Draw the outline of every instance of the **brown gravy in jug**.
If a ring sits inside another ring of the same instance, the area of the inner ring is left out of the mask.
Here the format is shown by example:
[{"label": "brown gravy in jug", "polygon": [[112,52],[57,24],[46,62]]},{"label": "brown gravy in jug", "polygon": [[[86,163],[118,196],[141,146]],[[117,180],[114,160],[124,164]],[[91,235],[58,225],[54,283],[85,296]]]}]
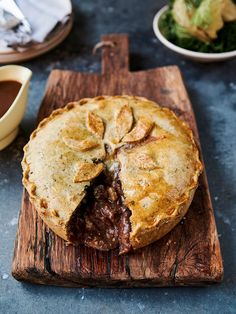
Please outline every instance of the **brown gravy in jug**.
[{"label": "brown gravy in jug", "polygon": [[22,85],[20,82],[11,80],[8,80],[4,81],[0,81],[0,118],[6,113],[11,106],[19,92],[20,89]]}]

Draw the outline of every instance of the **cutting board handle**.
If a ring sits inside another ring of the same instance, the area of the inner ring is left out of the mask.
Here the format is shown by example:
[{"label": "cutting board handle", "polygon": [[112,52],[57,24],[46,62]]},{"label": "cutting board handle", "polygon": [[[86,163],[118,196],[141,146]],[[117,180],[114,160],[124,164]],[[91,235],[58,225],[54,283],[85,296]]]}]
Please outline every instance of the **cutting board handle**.
[{"label": "cutting board handle", "polygon": [[110,35],[106,35],[102,36],[102,42],[110,42],[110,45],[105,45],[103,50],[102,53],[102,74],[109,75],[113,74],[114,75],[118,72],[128,72],[129,70],[129,50],[128,35],[126,34],[108,34]]}]

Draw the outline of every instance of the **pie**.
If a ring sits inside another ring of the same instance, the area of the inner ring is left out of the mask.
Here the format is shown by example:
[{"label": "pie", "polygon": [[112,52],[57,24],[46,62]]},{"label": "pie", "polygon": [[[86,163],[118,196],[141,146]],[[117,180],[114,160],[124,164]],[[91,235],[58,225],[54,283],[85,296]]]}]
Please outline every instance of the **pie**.
[{"label": "pie", "polygon": [[65,107],[54,111],[50,116],[43,120],[32,134],[28,143],[24,148],[23,169],[23,183],[29,194],[32,203],[45,223],[58,235],[70,243],[82,244],[101,250],[119,249],[120,254],[146,246],[164,236],[183,218],[189,207],[198,184],[198,178],[202,170],[199,154],[192,132],[172,111],[142,97],[124,96],[100,96],[70,103]]}]

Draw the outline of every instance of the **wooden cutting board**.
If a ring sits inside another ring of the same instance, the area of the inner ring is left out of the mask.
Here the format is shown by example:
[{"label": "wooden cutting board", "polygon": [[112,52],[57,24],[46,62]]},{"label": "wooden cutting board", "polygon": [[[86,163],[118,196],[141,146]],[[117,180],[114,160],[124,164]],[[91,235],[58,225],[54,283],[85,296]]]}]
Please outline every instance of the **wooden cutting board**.
[{"label": "wooden cutting board", "polygon": [[[24,190],[14,254],[12,269],[13,276],[17,279],[42,284],[50,284],[64,286],[134,287],[168,286],[179,285],[202,285],[221,281],[223,276],[223,265],[212,206],[205,171],[200,178],[199,187],[186,217],[167,235],[155,243],[128,255],[118,256],[118,251],[102,252],[83,246],[78,247],[66,245],[65,241],[58,237],[46,227],[30,203],[28,193]],[[178,67],[171,66],[136,72],[129,72],[129,62],[128,39],[127,35],[108,35],[101,38],[105,41],[110,41],[114,43],[114,47],[106,46],[102,52],[102,74],[92,74],[55,70],[49,76],[45,96],[39,112],[39,121],[50,114],[56,108],[63,107],[66,103],[86,97],[93,97],[99,95],[114,95],[123,94],[143,96],[171,109],[193,129],[197,141],[198,143],[198,133],[193,111]]]}]

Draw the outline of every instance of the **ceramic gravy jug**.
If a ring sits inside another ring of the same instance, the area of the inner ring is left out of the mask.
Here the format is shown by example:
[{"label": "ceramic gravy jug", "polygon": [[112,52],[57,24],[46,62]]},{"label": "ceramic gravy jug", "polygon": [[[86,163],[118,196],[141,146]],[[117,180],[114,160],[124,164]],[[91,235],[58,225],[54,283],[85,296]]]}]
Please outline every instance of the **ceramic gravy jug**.
[{"label": "ceramic gravy jug", "polygon": [[[29,84],[32,74],[31,70],[21,66],[15,65],[9,65],[0,67],[0,89],[4,82],[17,82],[21,84],[19,90],[11,104],[4,114],[0,118],[0,150],[4,149],[7,146],[14,140],[18,133],[19,125],[24,115],[27,103],[28,95]],[[12,92],[10,87],[8,89],[9,95]],[[0,108],[4,104],[0,103]]]}]

